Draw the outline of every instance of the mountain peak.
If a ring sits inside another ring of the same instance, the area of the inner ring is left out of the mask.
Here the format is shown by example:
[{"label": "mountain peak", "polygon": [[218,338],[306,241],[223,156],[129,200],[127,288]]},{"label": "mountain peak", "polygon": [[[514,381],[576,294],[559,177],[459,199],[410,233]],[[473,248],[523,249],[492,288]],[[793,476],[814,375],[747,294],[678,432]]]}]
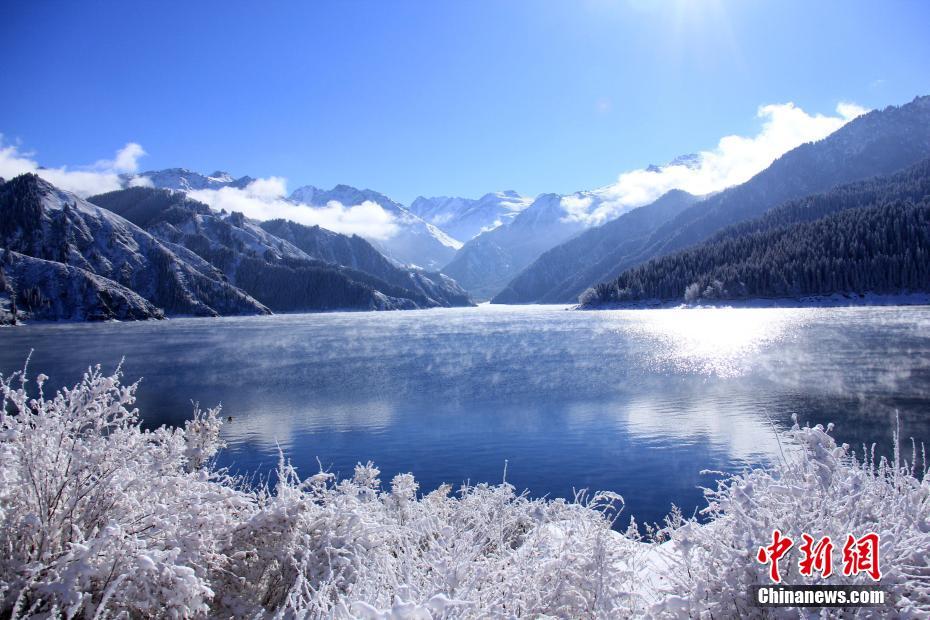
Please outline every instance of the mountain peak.
[{"label": "mountain peak", "polygon": [[125,182],[132,178],[144,178],[149,180],[155,188],[188,191],[207,189],[219,189],[225,187],[232,187],[243,188],[254,180],[250,177],[246,176],[236,179],[227,172],[219,170],[215,171],[208,176],[186,168],[177,167],[158,170],[145,171],[136,175],[122,175]]},{"label": "mountain peak", "polygon": [[230,182],[235,180],[233,176],[229,173],[221,170],[217,170],[207,176],[212,180],[215,180],[221,182]]},{"label": "mountain peak", "polygon": [[678,156],[668,163],[665,167],[682,166],[692,169],[699,167],[701,162],[701,157],[697,154],[691,153]]},{"label": "mountain peak", "polygon": [[701,163],[701,156],[697,154],[691,153],[678,156],[664,165],[659,165],[651,164],[645,169],[649,172],[653,172],[658,173],[669,167],[681,166],[691,169],[695,169],[699,167]]}]

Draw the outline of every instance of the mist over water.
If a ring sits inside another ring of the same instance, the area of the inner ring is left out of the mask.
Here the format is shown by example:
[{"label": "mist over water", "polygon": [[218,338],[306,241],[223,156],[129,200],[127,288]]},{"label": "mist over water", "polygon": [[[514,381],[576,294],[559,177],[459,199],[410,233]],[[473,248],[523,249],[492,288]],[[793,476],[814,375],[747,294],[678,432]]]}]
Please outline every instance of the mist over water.
[{"label": "mist over water", "polygon": [[780,457],[772,426],[787,427],[794,412],[804,421],[836,424],[835,436],[855,447],[875,440],[887,452],[898,417],[904,438],[930,441],[930,307],[786,309],[649,310],[574,312],[555,306],[486,307],[381,313],[339,313],[112,324],[47,324],[0,330],[0,373],[19,370],[32,348],[31,374],[47,373],[52,387],[76,383],[85,367],[98,362],[109,372],[124,358],[125,381],[143,378],[137,401],[147,426],[180,423],[191,414],[192,400],[209,407],[222,402],[224,415],[234,416],[223,432],[228,445],[219,462],[237,472],[265,475],[277,460],[279,447],[304,476],[317,472],[320,464],[337,474],[350,475],[356,462],[375,461],[387,482],[395,473],[413,471],[425,492],[444,482],[500,482],[507,460],[507,481],[535,495],[570,496],[576,488],[619,491],[640,522],[660,519],[674,502],[689,514],[702,503],[699,485],[712,484],[713,476],[699,474],[704,469],[731,471]]}]

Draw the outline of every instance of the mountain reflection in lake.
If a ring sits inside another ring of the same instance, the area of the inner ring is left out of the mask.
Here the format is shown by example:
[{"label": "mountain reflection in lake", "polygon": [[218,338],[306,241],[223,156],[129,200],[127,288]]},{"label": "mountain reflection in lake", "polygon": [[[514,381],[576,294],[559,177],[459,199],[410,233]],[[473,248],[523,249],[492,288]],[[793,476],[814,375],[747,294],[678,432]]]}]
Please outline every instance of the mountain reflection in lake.
[{"label": "mountain reflection in lake", "polygon": [[350,475],[356,462],[374,460],[386,482],[397,472],[413,471],[425,492],[444,482],[501,481],[507,460],[507,481],[535,495],[570,496],[578,488],[620,491],[640,522],[660,519],[674,502],[689,513],[702,503],[699,486],[713,482],[703,469],[731,471],[779,457],[772,424],[784,429],[794,412],[804,421],[836,423],[836,437],[855,446],[876,440],[887,451],[898,412],[904,438],[930,439],[927,411],[930,398],[930,309],[922,307],[803,309],[729,309],[572,312],[553,306],[475,308],[382,313],[341,313],[114,324],[52,324],[0,330],[0,371],[6,374],[20,368],[32,348],[31,370],[48,374],[52,385],[76,382],[82,369],[98,361],[109,371],[124,357],[125,380],[142,378],[138,404],[148,426],[181,423],[190,413],[192,400],[208,407],[222,402],[224,414],[235,418],[223,430],[228,447],[219,461],[234,471],[266,475],[282,450],[305,476],[316,472],[320,464],[337,474]]}]

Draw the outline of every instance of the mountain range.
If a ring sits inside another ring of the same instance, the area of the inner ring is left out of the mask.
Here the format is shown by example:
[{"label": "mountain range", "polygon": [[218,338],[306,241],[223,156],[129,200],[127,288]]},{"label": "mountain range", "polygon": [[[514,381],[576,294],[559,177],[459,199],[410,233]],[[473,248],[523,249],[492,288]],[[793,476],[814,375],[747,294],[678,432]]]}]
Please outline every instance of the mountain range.
[{"label": "mountain range", "polygon": [[544,194],[537,197],[530,206],[515,216],[510,223],[480,234],[466,243],[449,264],[443,268],[443,272],[451,276],[478,299],[489,299],[499,291],[518,273],[544,251],[564,241],[585,228],[581,222],[566,219],[567,214],[562,207],[562,196],[555,194]]},{"label": "mountain range", "polygon": [[[730,295],[737,290],[767,291],[758,282],[741,289],[734,275],[745,268],[720,264],[721,247],[735,253],[733,231],[748,230],[774,209],[792,209],[791,204],[871,177],[891,175],[930,157],[930,97],[916,97],[912,102],[860,115],[826,138],[791,149],[746,182],[703,197],[675,189],[638,209],[616,203],[611,186],[567,195],[545,193],[531,199],[514,191],[493,192],[477,198],[419,196],[409,208],[374,190],[338,185],[327,191],[308,184],[274,200],[297,209],[344,209],[375,204],[392,222],[392,232],[365,239],[283,219],[259,221],[197,202],[205,190],[251,192],[258,180],[218,171],[205,175],[179,167],[122,176],[124,189],[84,200],[30,174],[0,183],[0,315],[9,316],[13,308],[33,318],[149,318],[174,315],[205,316],[342,309],[408,309],[472,304],[471,297],[499,303],[573,303],[584,293],[587,305],[634,299],[653,293],[675,299],[685,278],[691,294],[722,294],[715,283],[721,281]],[[901,226],[912,226],[921,213],[884,205],[884,209],[854,216],[873,223],[882,212]],[[669,272],[661,257],[682,261],[683,251],[698,253],[700,268],[691,262],[660,283],[656,274]],[[818,230],[849,232],[853,216],[836,214]],[[686,154],[657,169],[697,166],[701,157]],[[784,235],[770,241],[784,253]]]},{"label": "mountain range", "polygon": [[[618,201],[610,185],[598,189],[582,191],[567,195],[545,194],[538,196],[526,207],[478,234],[465,244],[443,271],[453,277],[477,299],[492,299],[497,303],[524,302],[522,293],[527,283],[514,280],[548,250],[567,242],[604,220],[610,223],[634,207]],[[648,170],[658,172],[677,166],[692,168],[698,163],[698,155],[683,155],[662,166],[650,165]],[[667,198],[654,210],[657,217],[670,210],[665,208],[664,202],[681,202],[674,198]],[[630,234],[637,234],[640,229],[634,226]],[[529,279],[538,279],[538,274],[531,274]],[[645,216],[647,221],[654,216]]]},{"label": "mountain range", "polygon": [[[400,204],[380,193],[367,189],[359,189],[346,185],[338,185],[329,190],[324,190],[311,185],[296,188],[287,198],[296,206],[301,204],[312,207],[325,207],[334,201],[345,207],[352,207],[371,202],[381,207],[392,219],[396,232],[387,239],[373,238],[368,239],[378,250],[401,263],[432,270],[438,270],[450,260],[462,243],[439,228],[425,221]],[[207,176],[182,167],[142,172],[136,175],[123,175],[124,185],[142,185],[159,189],[167,189],[185,192],[195,192],[200,190],[245,189],[257,179],[249,176],[235,177],[225,171],[215,171]]]},{"label": "mountain range", "polygon": [[208,189],[219,189],[226,187],[244,189],[256,179],[246,176],[235,178],[227,172],[217,170],[208,176],[185,168],[171,168],[157,171],[148,171],[137,174],[121,174],[125,186],[136,185],[187,192]]},{"label": "mountain range", "polygon": [[[873,176],[893,173],[930,156],[930,96],[923,96],[901,106],[875,110],[856,118],[823,140],[804,144],[786,153],[748,181],[687,205],[691,198],[665,195],[653,204],[630,212],[547,251],[511,281],[494,301],[501,303],[573,303],[588,287],[617,278],[624,271],[650,260],[701,242],[727,226],[755,218],[784,202],[827,190],[837,185]],[[641,226],[646,212],[657,216],[652,225]],[[678,201],[678,213],[666,203],[670,200]],[[675,215],[663,219],[658,212]]]},{"label": "mountain range", "polygon": [[289,201],[322,208],[333,201],[345,206],[357,206],[369,201],[379,206],[392,217],[397,229],[395,233],[386,239],[369,239],[379,250],[399,262],[431,270],[438,270],[450,260],[461,247],[462,243],[435,226],[425,221],[401,205],[382,194],[369,189],[362,190],[346,185],[338,185],[330,190],[324,190],[309,185],[298,188],[290,194]]},{"label": "mountain range", "polygon": [[[572,279],[586,283],[582,290],[595,281],[588,274],[593,264],[597,270],[600,256],[611,257],[621,242],[632,243],[640,242],[658,227],[677,216],[700,199],[682,190],[671,190],[651,204],[633,210],[601,226],[589,229],[567,241],[543,252],[504,286],[502,290],[494,296],[492,303],[513,303],[546,302],[550,301],[545,294],[551,290],[553,282],[561,283]],[[560,302],[561,298],[557,296],[553,301]]]},{"label": "mountain range", "polygon": [[[122,295],[125,288],[133,291],[166,314],[208,316],[223,314],[268,314],[267,307],[224,280],[222,272],[187,248],[157,238],[116,214],[53,186],[35,175],[26,174],[0,185],[0,247],[14,254],[66,265],[98,277],[85,279],[88,286],[100,281],[106,290],[100,294]],[[30,281],[20,281],[15,284],[24,293],[35,285]],[[47,300],[41,299],[41,305],[48,305]]]},{"label": "mountain range", "polygon": [[385,258],[361,238],[347,238],[321,229],[288,223],[286,232],[316,254],[275,235],[240,213],[219,213],[179,192],[137,186],[86,199],[58,189],[35,175],[23,175],[0,185],[0,248],[4,248],[3,280],[8,312],[15,301],[19,314],[38,319],[131,319],[181,315],[207,316],[344,309],[371,310],[408,309],[471,304],[467,294],[446,276],[401,266]]}]

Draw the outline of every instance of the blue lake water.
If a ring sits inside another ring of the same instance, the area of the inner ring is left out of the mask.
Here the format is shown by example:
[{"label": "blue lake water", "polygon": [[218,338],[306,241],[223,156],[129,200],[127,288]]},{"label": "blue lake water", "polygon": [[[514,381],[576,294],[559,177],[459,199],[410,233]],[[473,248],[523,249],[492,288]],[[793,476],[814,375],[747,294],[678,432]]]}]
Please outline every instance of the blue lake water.
[{"label": "blue lake water", "polygon": [[874,441],[887,451],[897,418],[905,438],[930,439],[930,307],[776,309],[645,310],[578,312],[555,306],[484,307],[383,313],[343,313],[103,324],[50,324],[0,329],[0,373],[18,370],[32,348],[31,373],[46,372],[52,385],[76,383],[83,368],[98,362],[109,371],[124,357],[125,381],[142,379],[137,402],[147,426],[183,423],[195,400],[208,407],[222,402],[224,414],[234,418],[223,430],[228,446],[219,461],[238,472],[265,475],[276,462],[279,447],[306,476],[323,468],[349,476],[357,461],[375,461],[386,484],[395,473],[413,471],[425,491],[445,482],[500,482],[507,461],[507,481],[535,496],[569,496],[578,488],[621,492],[639,522],[661,520],[674,502],[689,513],[702,504],[699,487],[714,482],[704,469],[731,471],[779,457],[772,425],[785,428],[794,412],[804,421],[836,423],[835,436],[855,446]]}]

